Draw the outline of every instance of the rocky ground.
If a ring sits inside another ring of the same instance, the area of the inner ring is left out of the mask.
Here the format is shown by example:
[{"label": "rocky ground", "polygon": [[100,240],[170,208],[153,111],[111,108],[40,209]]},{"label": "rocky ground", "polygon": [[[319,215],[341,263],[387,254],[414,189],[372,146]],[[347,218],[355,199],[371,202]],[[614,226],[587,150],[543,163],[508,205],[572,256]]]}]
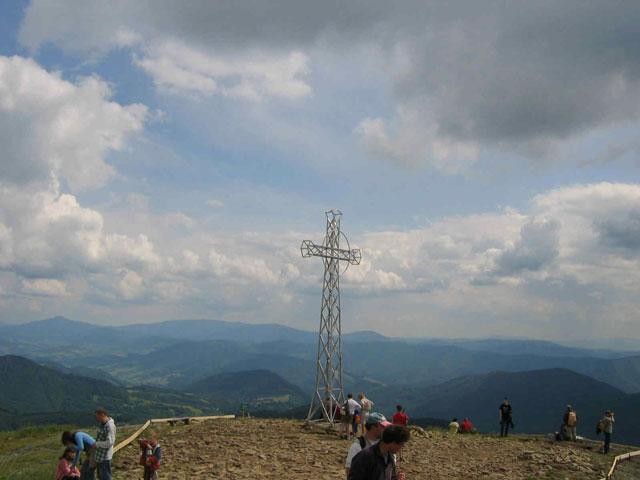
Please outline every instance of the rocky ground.
[{"label": "rocky ground", "polygon": [[[158,478],[175,480],[190,479],[287,479],[331,480],[344,478],[344,459],[349,443],[320,428],[306,429],[300,421],[249,419],[215,420],[198,424],[157,427],[163,449],[164,461]],[[423,432],[415,430],[403,454],[401,470],[406,472],[408,480],[427,479],[431,480],[470,479],[506,479],[515,480],[542,479],[598,480],[608,470],[614,455],[626,451],[619,449],[607,458],[596,451],[598,447],[591,445],[552,442],[542,438],[519,436],[506,439],[486,435],[452,436],[440,431]],[[142,468],[138,464],[137,444],[126,448],[117,454],[114,465],[115,479],[128,480],[142,478]]]}]

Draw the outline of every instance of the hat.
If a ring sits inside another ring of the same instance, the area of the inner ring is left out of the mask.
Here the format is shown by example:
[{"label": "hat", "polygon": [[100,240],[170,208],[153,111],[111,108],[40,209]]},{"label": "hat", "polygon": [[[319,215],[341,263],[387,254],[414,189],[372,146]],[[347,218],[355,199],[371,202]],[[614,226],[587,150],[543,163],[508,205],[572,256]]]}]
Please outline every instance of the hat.
[{"label": "hat", "polygon": [[388,419],[386,419],[381,413],[375,412],[371,412],[373,413],[370,413],[366,421],[366,425],[374,425],[379,424],[383,426],[384,428],[392,424],[386,420]]}]

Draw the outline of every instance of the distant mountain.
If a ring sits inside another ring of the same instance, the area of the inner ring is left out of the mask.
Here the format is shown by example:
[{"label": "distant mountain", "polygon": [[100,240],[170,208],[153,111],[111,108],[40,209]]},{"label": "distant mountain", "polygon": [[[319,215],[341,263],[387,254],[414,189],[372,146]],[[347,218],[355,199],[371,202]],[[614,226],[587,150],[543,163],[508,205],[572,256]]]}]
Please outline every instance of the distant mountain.
[{"label": "distant mountain", "polygon": [[246,371],[228,372],[211,376],[196,382],[184,390],[194,393],[219,405],[225,402],[232,406],[237,407],[239,403],[248,404],[251,409],[257,409],[266,410],[270,409],[287,410],[305,403],[308,401],[307,395],[298,387],[288,382],[278,375],[268,370],[261,369]]},{"label": "distant mountain", "polygon": [[100,406],[107,408],[120,421],[137,421],[156,416],[184,415],[205,412],[219,412],[215,405],[194,396],[181,393],[144,387],[124,389],[102,380],[63,373],[40,365],[25,358],[16,356],[0,356],[0,429],[13,428],[31,424],[54,423],[90,423],[94,409]]},{"label": "distant mountain", "polygon": [[416,417],[426,416],[440,418],[469,417],[481,431],[498,431],[498,408],[504,396],[508,397],[513,407],[516,432],[547,433],[558,430],[567,404],[571,404],[579,414],[579,434],[593,437],[596,423],[606,408],[617,408],[618,419],[628,424],[630,428],[616,429],[616,439],[640,444],[640,422],[639,413],[638,395],[629,395],[607,384],[565,369],[547,369],[523,372],[500,372],[462,377],[437,385],[404,393],[415,402],[409,411]]},{"label": "distant mountain", "polygon": [[344,351],[346,369],[355,376],[367,378],[387,384],[435,384],[464,375],[485,373],[498,370],[519,371],[554,368],[567,368],[610,384],[629,393],[640,392],[640,356],[610,359],[587,357],[574,357],[504,354],[468,349],[455,346],[424,343],[406,343],[394,341],[356,343],[347,346]]},{"label": "distant mountain", "polygon": [[[316,334],[278,325],[258,325],[210,320],[186,320],[118,327],[102,327],[58,317],[24,325],[0,326],[0,354],[17,354],[42,362],[52,361],[73,369],[88,368],[105,371],[128,386],[142,384],[182,388],[201,378],[233,370],[268,369],[306,390],[312,387],[315,379]],[[423,385],[440,383],[464,375],[481,374],[497,370],[516,371],[556,368],[567,368],[610,384],[629,393],[640,392],[640,356],[619,357],[620,353],[570,348],[549,342],[507,339],[463,340],[391,339],[372,332],[354,332],[343,336],[344,373],[348,389],[374,389],[388,385]]]},{"label": "distant mountain", "polygon": [[284,340],[298,342],[313,342],[316,338],[316,334],[312,332],[299,330],[278,324],[252,324],[201,319],[202,320],[178,320],[147,324],[138,324],[120,327],[112,327],[116,330],[135,337],[164,337],[179,340],[193,340],[197,341],[212,340],[226,340],[241,343],[257,343]]}]

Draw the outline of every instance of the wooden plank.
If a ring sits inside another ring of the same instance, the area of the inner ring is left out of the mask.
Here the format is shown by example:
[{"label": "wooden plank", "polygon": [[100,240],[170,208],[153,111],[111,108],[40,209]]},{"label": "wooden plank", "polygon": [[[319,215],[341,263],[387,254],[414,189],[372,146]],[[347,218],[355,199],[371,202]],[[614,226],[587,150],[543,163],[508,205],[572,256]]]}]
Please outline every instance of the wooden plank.
[{"label": "wooden plank", "polygon": [[185,420],[192,421],[202,421],[218,419],[232,419],[236,418],[235,415],[219,415],[217,416],[206,416],[184,417],[178,417],[166,418],[154,419],[150,420],[152,424],[160,423],[164,423],[175,422],[173,423],[181,422],[185,422]]},{"label": "wooden plank", "polygon": [[143,426],[138,429],[138,430],[125,440],[114,447],[114,454],[131,443],[147,428],[148,428],[151,423],[151,420],[147,420]]}]

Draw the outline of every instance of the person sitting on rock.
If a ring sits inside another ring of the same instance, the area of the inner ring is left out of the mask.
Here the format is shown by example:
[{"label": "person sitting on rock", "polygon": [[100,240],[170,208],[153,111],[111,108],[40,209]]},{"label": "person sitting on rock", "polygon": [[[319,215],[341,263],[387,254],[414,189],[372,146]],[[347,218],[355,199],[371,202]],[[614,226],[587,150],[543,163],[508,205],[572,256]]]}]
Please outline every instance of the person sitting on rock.
[{"label": "person sitting on rock", "polygon": [[459,430],[461,434],[462,433],[472,433],[475,431],[474,428],[473,423],[471,422],[469,418],[464,418]]},{"label": "person sitting on rock", "polygon": [[373,445],[362,450],[353,458],[349,472],[348,480],[371,480],[390,479],[405,480],[405,474],[398,471],[396,464],[394,455],[399,454],[410,438],[410,433],[407,427],[400,425],[391,425],[384,429],[380,441]]},{"label": "person sitting on rock", "polygon": [[351,467],[351,463],[353,459],[360,451],[377,443],[384,429],[392,424],[380,413],[376,412],[371,412],[368,416],[365,426],[365,432],[363,436],[357,438],[351,445],[348,451],[345,464],[346,472],[346,477],[349,478],[349,472]]},{"label": "person sitting on rock", "polygon": [[458,423],[457,418],[453,418],[451,422],[450,422],[448,426],[449,432],[451,434],[457,434],[460,428],[460,424]]}]

